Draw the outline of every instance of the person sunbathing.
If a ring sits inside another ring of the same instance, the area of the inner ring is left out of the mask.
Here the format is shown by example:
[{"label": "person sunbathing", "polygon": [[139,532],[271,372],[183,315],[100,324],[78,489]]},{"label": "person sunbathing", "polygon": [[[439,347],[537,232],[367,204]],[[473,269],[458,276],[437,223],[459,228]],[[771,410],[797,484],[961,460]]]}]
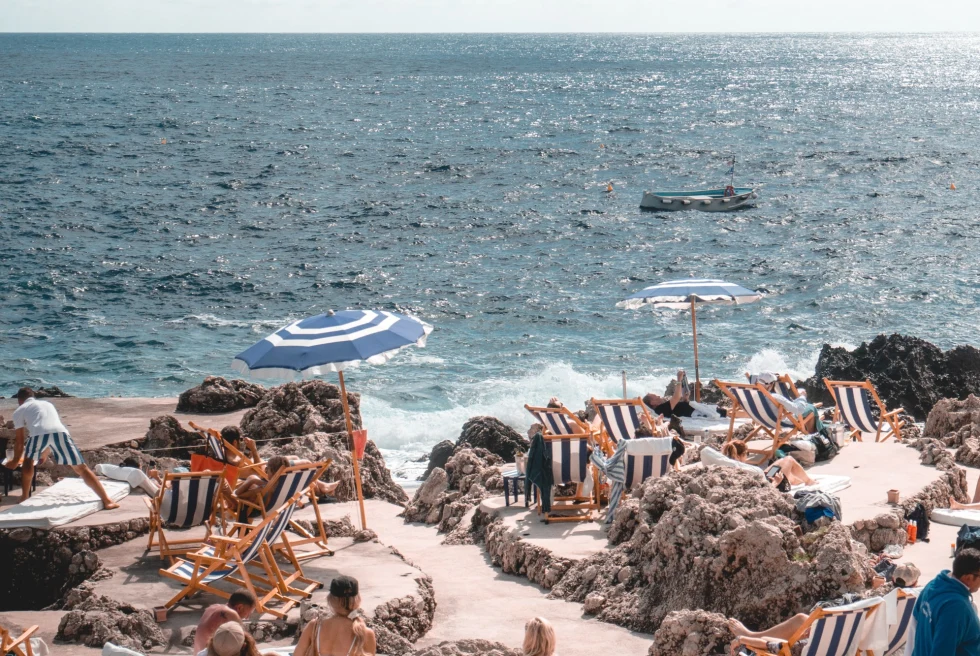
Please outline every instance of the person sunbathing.
[{"label": "person sunbathing", "polygon": [[[966,503],[966,504],[958,502],[954,497],[950,496],[949,499],[950,505],[950,509],[955,510],[980,510],[980,503]],[[978,482],[978,487],[980,487],[980,482]]]},{"label": "person sunbathing", "polygon": [[363,612],[360,608],[361,600],[357,579],[347,576],[339,576],[331,581],[327,598],[327,602],[333,614],[326,617],[320,617],[308,623],[304,629],[293,653],[310,656],[373,656],[377,649],[375,632],[366,626]]},{"label": "person sunbathing", "polygon": [[[234,491],[235,497],[256,501],[261,497],[267,494],[271,494],[273,490],[268,484],[282,468],[307,464],[311,464],[311,461],[293,456],[273,456],[266,461],[265,465],[268,481],[257,475],[251,475],[239,484]],[[317,480],[313,484],[315,493],[322,501],[323,497],[333,495],[341,481],[329,483]]]},{"label": "person sunbathing", "polygon": [[[751,631],[736,619],[729,619],[727,622],[729,630],[737,637],[730,647],[733,654],[741,644],[773,654],[781,653],[782,643],[790,640],[808,619],[808,615],[800,613],[795,615],[787,620],[763,631]],[[799,656],[809,640],[805,638],[794,643],[792,650],[793,656]]]},{"label": "person sunbathing", "polygon": [[786,411],[802,420],[802,424],[807,434],[819,432],[823,428],[816,407],[808,402],[805,390],[800,390],[800,396],[796,399],[790,399],[780,393],[777,387],[778,378],[772,372],[763,372],[756,377],[757,382],[763,385],[775,401],[781,405]]},{"label": "person sunbathing", "polygon": [[[255,441],[250,438],[243,436],[239,428],[233,425],[229,425],[221,429],[220,434],[223,440],[233,447],[247,458],[249,453],[257,453],[257,449]],[[243,458],[237,454],[229,451],[225,455],[225,464],[236,467],[253,464],[250,459],[243,463]]]},{"label": "person sunbathing", "polygon": [[[781,491],[788,492],[793,485],[815,485],[816,481],[807,475],[803,467],[789,455],[772,462],[764,471],[767,479]],[[748,448],[745,442],[741,440],[735,440],[725,444],[722,448],[722,454],[729,458],[743,463],[748,462]]]}]

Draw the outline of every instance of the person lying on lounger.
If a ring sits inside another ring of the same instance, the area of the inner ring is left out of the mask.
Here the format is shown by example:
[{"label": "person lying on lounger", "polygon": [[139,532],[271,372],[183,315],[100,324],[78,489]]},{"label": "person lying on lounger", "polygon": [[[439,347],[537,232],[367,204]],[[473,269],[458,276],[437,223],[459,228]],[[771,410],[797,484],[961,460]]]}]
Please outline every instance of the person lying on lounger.
[{"label": "person lying on lounger", "polygon": [[[736,653],[737,647],[741,644],[765,651],[773,654],[780,653],[784,642],[789,641],[804,624],[809,617],[805,614],[799,613],[785,621],[763,631],[751,631],[735,618],[727,621],[729,629],[736,637],[731,646],[732,653]],[[792,650],[794,656],[801,654],[809,639],[805,638],[794,643]]]},{"label": "person lying on lounger", "polygon": [[[793,485],[815,485],[816,481],[809,477],[801,465],[789,455],[775,461],[764,470],[767,479],[781,491],[788,492]],[[746,443],[741,440],[735,440],[725,444],[722,448],[722,454],[728,458],[742,462],[747,462],[748,450]]]},{"label": "person lying on lounger", "polygon": [[763,372],[757,376],[758,382],[764,386],[775,401],[781,405],[786,411],[801,419],[807,434],[819,432],[823,429],[816,407],[808,402],[805,390],[800,390],[800,397],[796,399],[790,399],[780,393],[777,383],[777,376],[770,372]]},{"label": "person lying on lounger", "polygon": [[717,418],[721,416],[716,406],[701,403],[691,400],[691,387],[687,381],[686,372],[682,369],[677,372],[676,378],[669,383],[663,396],[653,393],[649,393],[642,398],[643,402],[655,412],[666,418],[699,416]]},{"label": "person lying on lounger", "polygon": [[[266,489],[268,481],[257,475],[251,475],[239,484],[233,493],[237,498],[254,499],[273,490]],[[284,468],[298,465],[311,464],[311,461],[293,456],[273,456],[267,460],[265,466],[267,475],[269,480],[273,479],[278,471]],[[328,483],[319,480],[312,483],[318,498],[333,495],[340,483],[339,481]]]}]

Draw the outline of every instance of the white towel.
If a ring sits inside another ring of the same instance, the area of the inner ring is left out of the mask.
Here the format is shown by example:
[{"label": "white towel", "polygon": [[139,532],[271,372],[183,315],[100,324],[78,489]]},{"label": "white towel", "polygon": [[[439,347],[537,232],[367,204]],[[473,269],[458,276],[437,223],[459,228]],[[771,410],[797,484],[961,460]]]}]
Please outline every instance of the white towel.
[{"label": "white towel", "polygon": [[131,487],[135,488],[139,487],[153,497],[157,496],[159,492],[159,485],[152,480],[143,472],[136,468],[118,466],[106,463],[96,465],[95,472],[111,479],[128,482]]},{"label": "white towel", "polygon": [[668,437],[655,437],[651,438],[635,438],[625,442],[627,454],[637,457],[670,454],[673,449],[672,442],[674,438]]},{"label": "white towel", "polygon": [[701,452],[701,462],[706,466],[721,466],[738,468],[756,474],[761,477],[764,477],[764,473],[761,468],[729,458],[711,447],[705,447]]},{"label": "white towel", "polygon": [[816,481],[816,485],[802,485],[792,486],[791,491],[794,493],[801,490],[818,490],[830,494],[838,492],[851,486],[851,478],[846,476],[823,474],[812,474],[811,477]]},{"label": "white towel", "polygon": [[[39,528],[51,528],[72,522],[102,509],[102,503],[96,494],[79,478],[66,478],[52,486],[37,493],[26,501],[0,512],[0,528],[30,527]],[[115,501],[119,501],[130,493],[130,486],[127,482],[103,481],[103,485],[109,497]]]}]

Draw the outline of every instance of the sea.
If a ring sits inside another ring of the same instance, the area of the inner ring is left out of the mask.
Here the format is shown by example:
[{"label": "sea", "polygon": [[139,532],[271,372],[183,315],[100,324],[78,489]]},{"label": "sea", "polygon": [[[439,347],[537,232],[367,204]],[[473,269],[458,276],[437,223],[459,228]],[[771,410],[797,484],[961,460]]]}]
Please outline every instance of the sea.
[{"label": "sea", "polygon": [[[2,34],[0,43],[0,395],[24,385],[56,385],[75,396],[173,396],[211,375],[231,376],[234,355],[291,320],[332,309],[384,309],[413,314],[435,326],[425,348],[406,349],[387,364],[349,371],[349,387],[362,394],[365,424],[400,479],[413,479],[433,443],[456,438],[468,417],[490,414],[523,431],[531,421],[523,406],[558,397],[573,408],[597,397],[629,395],[660,390],[679,367],[693,372],[691,316],[683,310],[619,310],[615,303],[647,285],[685,277],[716,277],[764,292],[759,304],[702,308],[697,313],[701,379],[737,377],[766,368],[808,377],[823,343],[853,347],[881,333],[913,333],[944,347],[977,343],[980,128],[980,35],[908,35],[52,35]],[[643,190],[724,186],[733,156],[735,185],[758,188],[756,207],[729,213],[641,213]]]}]

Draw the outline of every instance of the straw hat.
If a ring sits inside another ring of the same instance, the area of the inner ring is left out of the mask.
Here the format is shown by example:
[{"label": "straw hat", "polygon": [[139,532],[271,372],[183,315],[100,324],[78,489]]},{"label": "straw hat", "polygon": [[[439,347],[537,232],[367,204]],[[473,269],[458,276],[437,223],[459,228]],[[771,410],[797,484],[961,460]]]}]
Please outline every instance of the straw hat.
[{"label": "straw hat", "polygon": [[245,632],[242,626],[238,622],[232,621],[225,623],[218,627],[212,637],[210,644],[210,650],[214,652],[217,656],[238,656],[240,653],[245,641]]}]

